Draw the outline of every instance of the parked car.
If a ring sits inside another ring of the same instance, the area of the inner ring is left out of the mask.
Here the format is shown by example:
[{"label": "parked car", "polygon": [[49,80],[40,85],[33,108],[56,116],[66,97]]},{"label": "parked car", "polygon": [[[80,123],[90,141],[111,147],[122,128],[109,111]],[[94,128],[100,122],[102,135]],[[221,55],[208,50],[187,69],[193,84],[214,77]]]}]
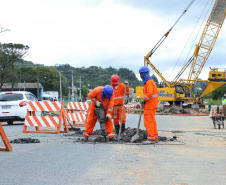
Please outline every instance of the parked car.
[{"label": "parked car", "polygon": [[157,103],[162,104],[165,106],[163,107],[167,106],[165,107],[170,106],[170,103],[166,101],[160,101]]},{"label": "parked car", "polygon": [[47,94],[43,94],[42,99],[42,100],[47,101],[54,101],[53,97],[51,95]]},{"label": "parked car", "polygon": [[23,91],[12,91],[10,92],[4,92],[0,93],[0,122],[6,122],[9,124],[13,124],[14,121],[24,121],[26,116],[27,112],[28,101],[38,101],[37,97],[33,94],[31,92]]},{"label": "parked car", "polygon": [[130,107],[132,108],[139,108],[137,109],[142,108],[141,103],[139,102],[132,102],[126,105],[132,106]]}]

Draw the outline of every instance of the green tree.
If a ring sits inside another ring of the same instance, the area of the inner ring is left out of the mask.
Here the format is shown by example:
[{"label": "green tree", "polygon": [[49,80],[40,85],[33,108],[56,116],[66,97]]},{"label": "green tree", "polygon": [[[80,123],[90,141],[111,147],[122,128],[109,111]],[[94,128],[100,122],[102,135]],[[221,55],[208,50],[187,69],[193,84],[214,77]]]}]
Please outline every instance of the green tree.
[{"label": "green tree", "polygon": [[10,56],[6,54],[6,53],[1,50],[0,51],[0,91],[1,89],[4,84],[5,83],[11,79],[13,72],[13,63],[10,62]]},{"label": "green tree", "polygon": [[29,47],[28,45],[19,44],[9,43],[4,43],[6,44],[2,44],[2,51],[6,53],[6,54],[10,56],[10,58],[11,62],[15,62],[20,60],[28,53]]},{"label": "green tree", "polygon": [[87,96],[89,92],[89,90],[84,84],[81,88],[81,94],[84,98],[87,97]]},{"label": "green tree", "polygon": [[153,80],[156,84],[158,88],[159,86],[159,82],[156,76],[153,74],[152,77]]},{"label": "green tree", "polygon": [[222,98],[225,93],[226,95],[226,85],[223,86],[216,90],[212,92],[212,98],[213,100],[217,100]]},{"label": "green tree", "polygon": [[14,67],[14,63],[20,61],[24,60],[22,59],[28,51],[29,50],[29,46],[21,44],[6,43],[1,45],[0,48],[1,54],[0,52],[1,57],[0,62],[0,68],[1,72],[0,77],[0,89],[1,89],[4,83],[11,83],[13,87],[14,85],[14,84],[18,82],[18,78],[16,75]]}]

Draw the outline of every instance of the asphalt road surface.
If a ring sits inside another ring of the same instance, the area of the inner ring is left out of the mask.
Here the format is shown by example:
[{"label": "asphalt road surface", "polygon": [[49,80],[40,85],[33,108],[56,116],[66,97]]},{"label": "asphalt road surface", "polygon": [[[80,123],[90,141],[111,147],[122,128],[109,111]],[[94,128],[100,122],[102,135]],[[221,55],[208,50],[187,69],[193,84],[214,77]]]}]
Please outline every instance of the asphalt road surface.
[{"label": "asphalt road surface", "polygon": [[[226,134],[225,129],[214,129],[211,119],[207,116],[175,116],[157,115],[156,117],[158,124],[159,135],[171,138],[176,135],[178,141],[170,142],[160,142],[155,145],[114,144],[104,143],[99,143],[95,144],[74,142],[73,137],[66,137],[61,134],[48,134],[22,133],[23,128],[23,124],[19,123],[11,126],[3,123],[3,127],[7,135],[9,140],[21,138],[28,138],[39,139],[41,143],[21,144],[12,144],[12,151],[8,152],[0,151],[0,185],[59,185],[63,184],[72,185],[88,185],[92,184],[105,185],[112,184],[127,185],[136,184],[140,185],[147,184],[179,185],[196,184],[213,184],[224,185],[226,182]],[[140,116],[131,114],[127,116],[126,127],[136,128]],[[141,120],[141,129],[145,129]],[[98,122],[95,129],[99,129]],[[0,147],[4,143],[0,140]]]}]

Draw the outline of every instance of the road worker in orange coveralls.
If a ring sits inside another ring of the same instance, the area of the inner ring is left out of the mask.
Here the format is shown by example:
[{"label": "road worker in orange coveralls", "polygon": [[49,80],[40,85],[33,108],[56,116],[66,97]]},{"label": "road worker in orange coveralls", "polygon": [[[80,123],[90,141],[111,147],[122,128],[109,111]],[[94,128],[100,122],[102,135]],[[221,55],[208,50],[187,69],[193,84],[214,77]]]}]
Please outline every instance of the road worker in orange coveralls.
[{"label": "road worker in orange coveralls", "polygon": [[149,74],[149,68],[145,66],[144,66],[139,69],[140,76],[144,85],[143,99],[141,102],[142,106],[143,104],[144,112],[144,125],[146,129],[148,137],[147,141],[143,141],[143,144],[153,144],[157,142],[158,142],[158,133],[157,126],[155,118],[155,113],[158,106],[158,92],[157,87],[155,83],[152,79],[152,78]]},{"label": "road worker in orange coveralls", "polygon": [[[92,133],[97,121],[98,118],[99,120],[101,129],[103,137],[104,136],[108,136],[109,141],[115,141],[115,135],[113,131],[113,125],[111,117],[113,109],[114,101],[114,96],[113,89],[110,85],[106,85],[105,87],[100,86],[93,89],[88,95],[88,96],[91,101],[90,110],[85,130],[83,134],[83,140],[87,142],[88,138]],[[101,118],[97,117],[97,112],[99,115],[99,111],[100,109]]]},{"label": "road worker in orange coveralls", "polygon": [[[113,87],[114,93],[114,114],[112,115],[113,117],[114,122],[115,130],[116,137],[118,137],[120,127],[119,122],[121,122],[122,109],[124,97],[124,92],[126,96],[129,96],[129,88],[128,83],[126,80],[125,83],[127,85],[123,85],[125,84],[119,82],[120,80],[119,76],[115,74],[111,76],[111,86]],[[126,116],[126,111],[124,106],[123,115],[121,133],[122,136],[126,136],[125,128]],[[126,89],[126,93],[125,91]]]}]

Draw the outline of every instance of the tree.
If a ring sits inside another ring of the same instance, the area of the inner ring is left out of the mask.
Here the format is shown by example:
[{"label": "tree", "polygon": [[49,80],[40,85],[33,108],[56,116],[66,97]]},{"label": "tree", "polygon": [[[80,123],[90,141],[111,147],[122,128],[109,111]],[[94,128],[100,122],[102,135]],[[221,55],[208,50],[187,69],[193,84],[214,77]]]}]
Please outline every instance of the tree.
[{"label": "tree", "polygon": [[14,85],[14,84],[18,82],[18,78],[15,73],[14,67],[14,63],[17,61],[21,61],[24,56],[28,51],[29,50],[29,46],[20,44],[7,43],[9,44],[2,44],[0,50],[1,53],[0,54],[1,55],[0,60],[0,71],[1,69],[0,76],[0,90],[4,84],[5,83],[11,83],[13,87]]},{"label": "tree", "polygon": [[225,93],[226,95],[226,85],[223,86],[216,90],[212,92],[212,99],[214,100],[221,99],[222,98]]},{"label": "tree", "polygon": [[81,88],[81,94],[83,97],[87,97],[87,96],[89,92],[89,90],[84,84]]},{"label": "tree", "polygon": [[11,31],[8,29],[3,28],[0,24],[0,33],[2,33],[6,31]]},{"label": "tree", "polygon": [[29,46],[27,45],[19,44],[9,43],[5,43],[7,44],[2,44],[2,49],[6,54],[10,56],[10,58],[11,62],[15,62],[21,60],[24,56],[25,58],[25,54],[27,54],[29,49]]},{"label": "tree", "polygon": [[156,76],[153,74],[152,77],[153,81],[156,83],[157,87],[159,86],[159,82]]},{"label": "tree", "polygon": [[0,49],[0,91],[1,89],[4,84],[5,83],[11,79],[11,77],[10,77],[13,73],[13,65],[10,61],[10,59],[8,55],[2,51]]}]

